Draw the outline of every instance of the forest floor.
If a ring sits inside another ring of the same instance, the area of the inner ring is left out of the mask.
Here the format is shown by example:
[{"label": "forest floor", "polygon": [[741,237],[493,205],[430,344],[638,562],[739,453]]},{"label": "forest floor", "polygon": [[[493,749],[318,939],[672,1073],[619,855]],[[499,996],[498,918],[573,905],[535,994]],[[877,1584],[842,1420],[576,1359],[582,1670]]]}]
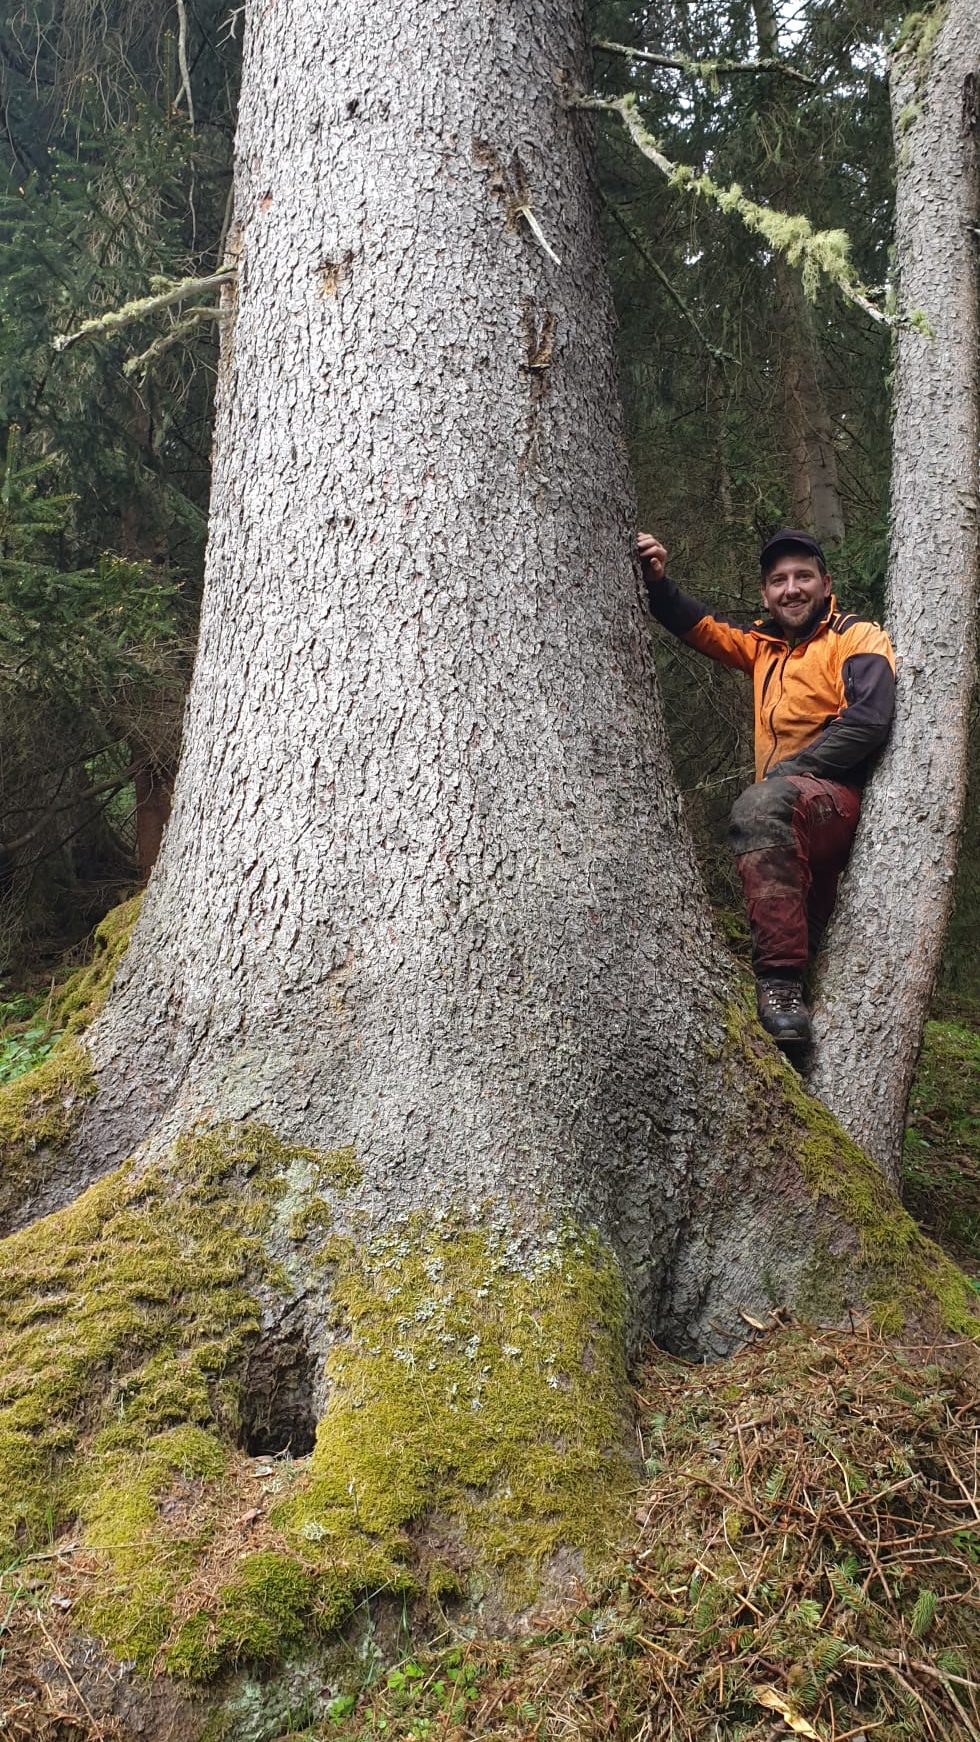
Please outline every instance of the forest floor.
[{"label": "forest floor", "polygon": [[[518,1639],[485,1638],[434,1603],[422,1622],[405,1607],[379,1621],[366,1603],[339,1645],[326,1646],[316,1684],[240,1682],[215,1742],[580,1742],[772,1742],[793,1736],[833,1742],[980,1742],[980,1483],[975,1368],[951,1352],[885,1343],[864,1323],[820,1334],[773,1318],[734,1359],[711,1367],[688,1364],[651,1347],[634,1375],[639,1478],[634,1508],[620,1552],[583,1582],[578,1603],[532,1614]],[[928,1026],[910,1105],[903,1183],[908,1208],[971,1276],[980,1278],[980,1006],[941,1006]],[[69,1619],[50,1612],[48,1587],[22,1564],[0,1569],[0,1736],[7,1742],[128,1742],[129,1730],[93,1716],[76,1684],[57,1670],[57,1633]],[[53,1038],[45,1014],[50,989],[37,983],[23,991],[0,990],[0,1084],[45,1056]]]}]

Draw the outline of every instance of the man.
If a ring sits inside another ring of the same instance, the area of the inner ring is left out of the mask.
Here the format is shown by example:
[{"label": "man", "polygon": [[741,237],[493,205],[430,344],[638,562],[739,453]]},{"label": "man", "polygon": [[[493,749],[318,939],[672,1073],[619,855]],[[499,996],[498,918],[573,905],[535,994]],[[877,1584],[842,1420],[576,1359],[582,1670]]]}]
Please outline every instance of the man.
[{"label": "man", "polygon": [[874,755],[888,736],[894,707],[895,661],[890,640],[876,624],[838,610],[821,547],[809,533],[784,528],[761,550],[762,598],[767,617],[742,628],[681,592],[665,574],[666,550],[654,536],[640,533],[637,546],[654,615],[670,632],[716,661],[752,675],[754,684],[756,784],[738,798],[731,814],[731,835],[750,923],[758,1009],[762,1024],[783,1048],[804,1047],[812,1036],[803,989],[804,974],[830,916],[858,822],[863,784]]}]

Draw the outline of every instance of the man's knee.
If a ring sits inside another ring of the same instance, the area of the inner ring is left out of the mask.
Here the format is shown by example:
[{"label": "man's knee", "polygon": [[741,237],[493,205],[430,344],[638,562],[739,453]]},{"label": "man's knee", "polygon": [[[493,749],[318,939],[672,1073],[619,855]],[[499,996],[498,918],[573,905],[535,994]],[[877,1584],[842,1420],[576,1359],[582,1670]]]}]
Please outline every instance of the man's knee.
[{"label": "man's knee", "polygon": [[793,847],[795,843],[792,823],[794,810],[798,797],[797,789],[790,779],[777,776],[754,784],[745,790],[735,802],[730,816],[729,839],[736,857],[771,847]]}]

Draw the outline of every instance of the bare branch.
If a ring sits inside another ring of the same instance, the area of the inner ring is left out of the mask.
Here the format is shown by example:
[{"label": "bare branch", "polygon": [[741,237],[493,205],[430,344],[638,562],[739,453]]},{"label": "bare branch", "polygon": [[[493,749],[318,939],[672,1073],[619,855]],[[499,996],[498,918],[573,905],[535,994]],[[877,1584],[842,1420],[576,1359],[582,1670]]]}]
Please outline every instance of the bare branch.
[{"label": "bare branch", "polygon": [[618,206],[604,197],[604,202],[614,221],[637,253],[661,284],[666,293],[687,321],[713,362],[736,362],[731,353],[713,345],[695,316],[663,269],[653,256],[647,246]]},{"label": "bare branch", "polygon": [[717,77],[768,72],[775,72],[811,88],[817,88],[818,81],[804,74],[780,59],[771,57],[755,61],[698,61],[685,57],[669,57],[652,51],[635,48],[605,39],[595,39],[593,46],[603,52],[623,57],[631,61],[639,61],[664,69],[682,72],[688,76],[710,80]]},{"label": "bare branch", "polygon": [[178,62],[181,78],[181,90],[178,94],[177,102],[181,95],[185,96],[190,130],[193,135],[195,124],[195,116],[187,53],[188,20],[184,0],[176,0],[179,24],[177,50]]},{"label": "bare branch", "polygon": [[235,266],[226,266],[205,277],[184,279],[157,294],[132,301],[122,307],[86,321],[73,333],[56,335],[52,345],[56,351],[62,352],[84,339],[115,331],[186,299],[206,291],[219,288],[233,279],[236,271]]}]

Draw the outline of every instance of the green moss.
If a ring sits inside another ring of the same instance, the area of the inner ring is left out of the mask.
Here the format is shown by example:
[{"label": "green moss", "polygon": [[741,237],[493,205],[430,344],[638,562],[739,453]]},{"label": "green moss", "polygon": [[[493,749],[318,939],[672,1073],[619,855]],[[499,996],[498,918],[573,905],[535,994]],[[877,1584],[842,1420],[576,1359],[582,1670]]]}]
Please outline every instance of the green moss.
[{"label": "green moss", "polygon": [[430,1513],[460,1521],[465,1559],[500,1569],[515,1594],[531,1595],[543,1564],[560,1548],[579,1549],[592,1562],[618,1537],[630,1472],[621,1447],[627,1442],[623,1291],[617,1266],[595,1236],[564,1234],[527,1271],[501,1241],[447,1221],[433,1226],[414,1218],[402,1231],[367,1248],[341,1254],[333,1241],[334,1296],[345,1334],[327,1360],[332,1403],[319,1429],[308,1482],[277,1511],[274,1521],[285,1536],[330,1574],[335,1598],[330,1620],[338,1620],[367,1582],[394,1589],[415,1581],[409,1570],[409,1526]]},{"label": "green moss", "polygon": [[928,9],[915,11],[906,15],[892,49],[893,58],[910,57],[914,59],[917,84],[921,82],[927,71],[936,41],[945,19],[947,9],[945,4],[937,4]]},{"label": "green moss", "polygon": [[416,1219],[385,1239],[354,1242],[331,1232],[321,1254],[331,1266],[337,1335],[326,1368],[331,1401],[308,1468],[293,1466],[291,1487],[262,1526],[262,1542],[234,1532],[243,1484],[258,1482],[251,1461],[237,1449],[243,1388],[265,1301],[284,1280],[283,1239],[311,1239],[329,1220],[329,1182],[354,1178],[354,1158],[282,1145],[263,1127],[220,1127],[183,1138],[166,1159],[140,1175],[127,1166],[94,1186],[72,1207],[4,1241],[0,1290],[0,1542],[12,1556],[41,1547],[64,1530],[80,1537],[94,1562],[74,1600],[78,1620],[129,1661],[207,1680],[240,1663],[277,1663],[304,1634],[337,1626],[365,1594],[401,1589],[433,1602],[472,1584],[475,1561],[497,1568],[514,1593],[531,1595],[542,1568],[559,1549],[578,1550],[591,1565],[619,1538],[631,1484],[622,1284],[613,1258],[593,1234],[555,1236],[532,1261],[506,1241],[453,1222]]},{"label": "green moss", "polygon": [[909,1101],[909,1119],[902,1160],[903,1195],[913,1214],[974,1276],[980,1269],[980,1114],[976,1086],[980,1078],[980,1033],[961,1021],[936,1021],[926,1024],[923,1045]]},{"label": "green moss", "polygon": [[89,1025],[105,1004],[116,969],[129,944],[142,902],[142,895],[138,894],[110,911],[96,928],[92,961],[71,976],[53,1000],[52,1011],[52,1025],[70,1034],[77,1034]]},{"label": "green moss", "polygon": [[839,1320],[850,1304],[866,1305],[878,1330],[891,1335],[901,1331],[910,1318],[932,1320],[942,1332],[972,1336],[980,1334],[976,1296],[967,1278],[917,1226],[876,1164],[848,1136],[823,1103],[807,1095],[795,1071],[762,1036],[748,997],[730,1009],[727,1025],[727,1049],[746,1067],[757,1114],[780,1107],[778,1143],[798,1161],[803,1183],[811,1195],[838,1210],[844,1238],[833,1238],[816,1254],[798,1309]]},{"label": "green moss", "polygon": [[[125,1166],[91,1188],[73,1206],[4,1241],[0,1294],[0,1541],[8,1555],[39,1547],[64,1528],[79,1529],[106,1569],[78,1606],[87,1623],[124,1655],[146,1665],[171,1632],[174,1600],[214,1529],[224,1466],[237,1435],[244,1364],[260,1324],[259,1287],[270,1287],[266,1243],[299,1193],[297,1177],[317,1192],[332,1173],[349,1176],[349,1162],[282,1145],[263,1127],[220,1127],[183,1138],[166,1161],[139,1176]],[[160,1504],[178,1478],[215,1501],[167,1523]]]},{"label": "green moss", "polygon": [[185,1623],[164,1655],[169,1673],[194,1680],[210,1680],[223,1668],[244,1661],[254,1665],[281,1662],[310,1630],[315,1609],[316,1589],[314,1578],[293,1557],[265,1550],[248,1556],[222,1592],[214,1616],[199,1612]]},{"label": "green moss", "polygon": [[93,961],[70,978],[50,1006],[49,1029],[55,1043],[40,1064],[0,1089],[0,1221],[4,1220],[55,1172],[58,1153],[70,1140],[84,1105],[95,1093],[95,1081],[88,1054],[77,1038],[103,1007],[119,960],[127,947],[140,902],[138,896],[110,912],[96,930]]}]

